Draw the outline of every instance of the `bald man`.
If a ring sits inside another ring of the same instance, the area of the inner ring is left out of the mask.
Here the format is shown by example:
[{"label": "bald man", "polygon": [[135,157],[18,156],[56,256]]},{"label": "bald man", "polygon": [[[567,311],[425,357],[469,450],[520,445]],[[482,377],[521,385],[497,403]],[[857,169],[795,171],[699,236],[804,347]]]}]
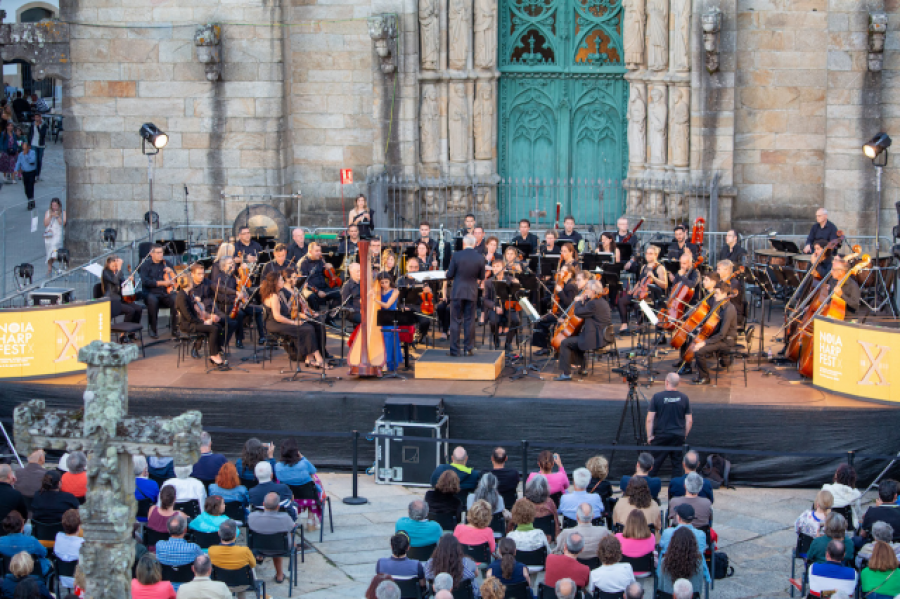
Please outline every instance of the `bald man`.
[{"label": "bald man", "polygon": [[813,244],[818,238],[827,242],[838,238],[838,230],[835,224],[828,220],[828,211],[824,208],[819,208],[816,213],[816,224],[812,225],[810,232],[807,238],[805,247],[803,248],[804,253],[811,253]]},{"label": "bald man", "polygon": [[27,498],[33,498],[34,494],[41,488],[42,481],[44,476],[47,472],[44,467],[45,459],[45,453],[41,448],[31,453],[28,457],[28,462],[24,468],[16,468],[15,473],[16,482],[14,487]]},{"label": "bald man", "polygon": [[0,522],[12,511],[17,511],[22,515],[23,519],[27,519],[28,514],[28,510],[22,493],[12,487],[16,482],[16,478],[10,465],[2,464],[0,467]]},{"label": "bald man", "polygon": [[438,480],[443,472],[453,469],[459,477],[461,490],[473,490],[476,488],[482,472],[467,466],[468,455],[466,451],[462,446],[458,446],[454,450],[451,456],[451,463],[439,465],[432,475],[431,480],[432,488],[436,485]]}]

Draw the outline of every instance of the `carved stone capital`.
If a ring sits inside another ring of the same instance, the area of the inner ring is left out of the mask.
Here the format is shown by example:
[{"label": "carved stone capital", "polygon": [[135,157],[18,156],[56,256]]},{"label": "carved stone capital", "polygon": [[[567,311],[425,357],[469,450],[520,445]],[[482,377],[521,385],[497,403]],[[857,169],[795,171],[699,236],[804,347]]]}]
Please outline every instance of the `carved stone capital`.
[{"label": "carved stone capital", "polygon": [[712,7],[705,12],[701,17],[701,23],[703,31],[704,47],[706,55],[706,65],[707,71],[711,74],[719,70],[719,52],[718,48],[719,34],[722,28],[723,14],[717,7]]},{"label": "carved stone capital", "polygon": [[398,31],[396,14],[381,14],[369,17],[367,21],[369,34],[374,42],[376,51],[381,61],[380,67],[383,73],[388,74],[392,73],[396,70],[397,40]]}]

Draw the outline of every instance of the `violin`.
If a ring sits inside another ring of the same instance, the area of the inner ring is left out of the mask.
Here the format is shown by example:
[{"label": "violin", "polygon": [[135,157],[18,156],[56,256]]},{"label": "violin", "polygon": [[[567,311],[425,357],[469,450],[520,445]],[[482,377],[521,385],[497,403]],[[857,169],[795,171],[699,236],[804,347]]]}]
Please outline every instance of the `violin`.
[{"label": "violin", "polygon": [[649,295],[649,286],[652,282],[651,276],[656,268],[658,267],[658,263],[653,265],[647,264],[647,273],[634,287],[630,292],[630,295],[634,298],[640,300],[646,299]]},{"label": "violin", "polygon": [[235,274],[236,280],[236,298],[230,314],[230,319],[236,319],[238,315],[239,310],[245,306],[249,299],[243,299],[244,292],[251,286],[251,280],[248,265],[242,264],[237,269]]},{"label": "violin", "polygon": [[136,296],[133,282],[132,281],[132,277],[133,277],[130,263],[128,266],[129,277],[123,282],[121,295],[123,303],[134,303],[136,300]]},{"label": "violin", "polygon": [[421,306],[421,310],[423,314],[428,315],[432,315],[435,309],[433,301],[433,292],[427,289],[420,292],[420,297],[422,301]]},{"label": "violin", "polygon": [[324,275],[327,280],[329,288],[334,288],[339,287],[343,284],[340,278],[336,273],[334,267],[330,263],[326,262],[324,268]]}]

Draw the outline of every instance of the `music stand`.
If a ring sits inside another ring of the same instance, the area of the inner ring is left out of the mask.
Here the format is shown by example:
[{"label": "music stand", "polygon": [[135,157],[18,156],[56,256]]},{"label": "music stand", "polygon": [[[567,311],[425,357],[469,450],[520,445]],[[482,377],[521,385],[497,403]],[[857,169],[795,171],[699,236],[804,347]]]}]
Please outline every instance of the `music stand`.
[{"label": "music stand", "polygon": [[[377,316],[377,326],[381,327],[383,333],[385,328],[392,329],[388,331],[398,335],[399,340],[400,331],[398,327],[403,326],[411,326],[415,327],[418,323],[414,312],[397,310],[379,310]],[[385,379],[392,378],[407,380],[407,377],[398,374],[396,370],[390,370],[381,378]]]},{"label": "music stand", "polygon": [[801,253],[799,247],[793,241],[770,238],[769,241],[772,247],[778,251],[791,254],[796,254]]},{"label": "music stand", "polygon": [[624,242],[620,242],[615,244],[618,249],[620,254],[620,258],[622,262],[626,262],[633,256],[634,252],[634,247],[630,243]]}]

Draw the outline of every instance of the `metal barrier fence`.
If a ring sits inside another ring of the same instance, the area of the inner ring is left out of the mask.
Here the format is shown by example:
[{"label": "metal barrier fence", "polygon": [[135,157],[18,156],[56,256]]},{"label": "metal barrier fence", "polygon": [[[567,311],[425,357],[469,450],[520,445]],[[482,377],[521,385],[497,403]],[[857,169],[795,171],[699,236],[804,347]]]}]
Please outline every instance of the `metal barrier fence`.
[{"label": "metal barrier fence", "polygon": [[[0,263],[3,271],[0,277],[0,297],[4,297],[16,288],[15,270],[18,265],[31,264],[33,268],[32,282],[46,279],[46,253],[43,232],[45,228],[43,222],[43,212],[39,210],[27,211],[27,202],[21,202],[5,208],[0,214],[0,229],[3,238],[0,244]],[[37,219],[35,230],[31,232],[32,216]]]}]

